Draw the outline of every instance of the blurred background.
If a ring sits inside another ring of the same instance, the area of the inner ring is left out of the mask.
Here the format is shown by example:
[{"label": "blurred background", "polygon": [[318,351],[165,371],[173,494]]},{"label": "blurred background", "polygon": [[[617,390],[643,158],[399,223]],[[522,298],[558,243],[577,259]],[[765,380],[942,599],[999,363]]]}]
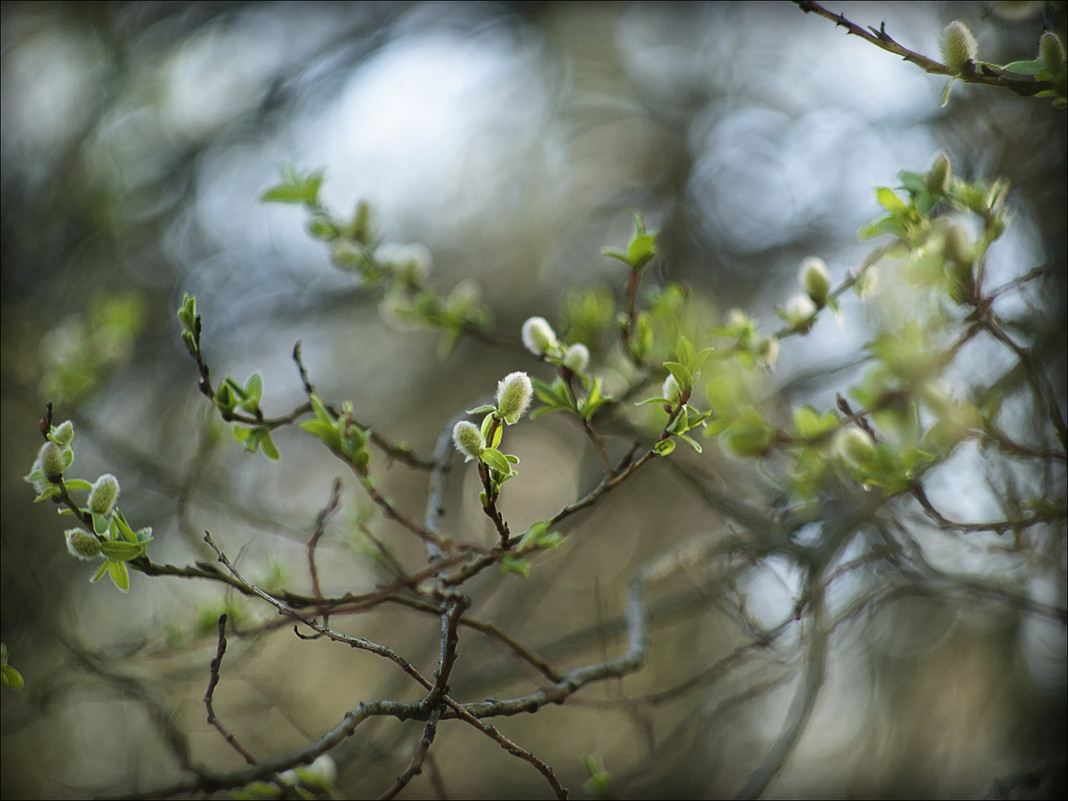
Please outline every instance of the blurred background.
[{"label": "blurred background", "polygon": [[[943,150],[963,177],[1010,180],[1013,225],[989,256],[993,284],[1051,265],[1056,278],[1009,310],[1064,393],[1065,112],[1000,89],[957,85],[946,109],[939,104],[946,83],[788,3],[4,3],[2,54],[2,637],[28,688],[3,694],[2,796],[55,797],[151,790],[179,777],[160,720],[186,731],[196,761],[235,770],[242,762],[204,722],[203,695],[219,609],[229,609],[248,636],[234,636],[216,702],[222,719],[262,760],[313,741],[361,699],[415,697],[393,665],[325,642],[301,643],[265,611],[205,583],[136,575],[126,597],[64,552],[61,520],[22,481],[41,442],[36,423],[48,401],[76,426],[77,476],[118,475],[126,517],[154,528],[153,561],[183,564],[210,557],[200,538],[208,528],[250,579],[307,590],[304,545],[341,469],[297,431],[279,433],[280,465],[244,452],[211,421],[173,315],[185,291],[197,295],[205,323],[204,348],[216,378],[264,372],[266,413],[285,413],[303,399],[290,351],[300,339],[311,378],[326,398],[353,400],[360,421],[428,456],[441,426],[514,370],[545,371],[532,360],[469,340],[443,354],[437,333],[397,326],[307,232],[302,209],[259,202],[285,164],[326,171],[322,200],[341,217],[366,198],[387,241],[425,243],[435,258],[429,282],[444,292],[472,279],[500,330],[514,335],[532,313],[554,320],[568,290],[622,286],[621,270],[598,250],[627,242],[635,208],[662,234],[652,282],[681,281],[713,324],[737,305],[772,331],[804,256],[822,256],[836,285],[872,248],[855,235],[878,211],[872,186],[896,186],[898,170],[924,171]],[[913,597],[886,607],[869,628],[839,636],[817,714],[770,796],[973,797],[996,791],[995,781],[1065,753],[1065,628],[1011,606]],[[675,685],[736,647],[737,622],[700,597],[705,576],[692,575],[657,605],[649,665],[635,677],[585,691],[563,707],[499,722],[503,732],[551,763],[580,796],[589,755],[602,762],[621,797],[707,797],[735,793],[778,734],[796,684],[796,666],[780,653],[693,694],[644,704],[630,700]],[[566,669],[617,653],[623,586],[639,565],[692,536],[725,532],[723,519],[697,500],[672,498],[678,476],[658,464],[577,525],[566,547],[537,561],[531,579],[488,574],[471,587],[475,616],[496,623]],[[831,9],[937,59],[941,27],[960,18],[976,33],[981,58],[1000,63],[1033,57],[1044,26],[1064,34],[1064,3],[845,3]],[[547,516],[594,484],[599,467],[567,422],[550,416],[509,433],[523,467],[506,500],[514,532]],[[853,304],[841,328],[826,319],[807,337],[787,341],[764,391],[828,410],[882,310]],[[442,728],[429,769],[451,797],[544,797],[549,790],[535,772],[465,726]],[[349,479],[320,549],[325,593],[365,592],[384,579],[361,527],[371,527],[414,566],[422,546],[382,523]],[[944,543],[943,557],[980,575],[1012,573],[1033,598],[1064,609],[1064,528],[1048,530],[1044,561],[1006,556],[996,536]],[[406,764],[421,726],[381,721],[336,750],[343,792],[378,794]],[[465,701],[528,692],[538,680],[496,648],[468,632],[452,690]],[[427,670],[436,656],[437,620],[396,608],[335,622],[342,630],[383,641]],[[788,564],[767,563],[742,581],[756,617],[772,626],[788,613],[797,588]],[[980,460],[952,467],[941,495],[963,519],[997,515]],[[473,472],[454,468],[446,529],[491,543]],[[375,458],[386,491],[420,518],[426,476]],[[705,470],[722,473],[731,491],[762,501],[758,474],[710,449]],[[1027,792],[1055,796],[1064,789],[1064,757],[1051,776]],[[997,356],[978,351],[963,382],[977,384]],[[1061,473],[1017,476],[1022,485],[1064,484]],[[408,797],[433,795],[437,786],[420,776]]]}]

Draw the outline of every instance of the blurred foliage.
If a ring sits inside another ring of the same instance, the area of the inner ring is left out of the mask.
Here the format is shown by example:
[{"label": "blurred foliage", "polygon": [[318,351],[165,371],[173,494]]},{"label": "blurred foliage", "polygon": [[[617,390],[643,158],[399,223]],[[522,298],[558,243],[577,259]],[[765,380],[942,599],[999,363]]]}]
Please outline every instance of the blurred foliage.
[{"label": "blurred foliage", "polygon": [[[387,670],[319,647],[263,638],[277,624],[238,596],[164,577],[132,582],[129,598],[91,586],[63,547],[49,503],[30,507],[22,477],[41,442],[35,424],[48,400],[79,429],[79,470],[120,469],[129,519],[154,525],[153,558],[181,565],[207,559],[202,530],[211,525],[262,587],[281,588],[280,564],[303,566],[305,544],[334,473],[263,421],[301,395],[288,350],[300,338],[322,397],[351,397],[359,434],[404,436],[384,462],[431,450],[441,424],[511,369],[513,360],[479,342],[477,331],[515,332],[529,314],[558,315],[561,344],[586,343],[606,397],[621,392],[642,364],[686,363],[675,343],[714,344],[686,413],[725,445],[684,464],[720,502],[797,511],[797,522],[835,517],[827,486],[847,480],[902,492],[936,460],[966,479],[942,491],[968,511],[1048,522],[1008,532],[941,532],[901,498],[894,527],[926,527],[909,547],[936,566],[1011,578],[1033,602],[1064,608],[1063,468],[997,461],[1023,442],[1049,444],[1026,365],[979,346],[950,366],[939,361],[977,300],[974,265],[985,260],[989,289],[1042,269],[1043,284],[998,298],[1005,328],[1047,375],[1062,409],[1065,383],[1065,115],[1047,102],[959,82],[942,110],[944,82],[786,4],[427,4],[4,4],[0,238],[3,262],[3,632],[27,691],[3,698],[3,796],[50,797],[101,788],[137,793],[176,773],[159,741],[157,690],[189,730],[202,726],[202,698],[220,609],[233,623],[225,718],[250,725],[264,754],[305,745],[357,698],[400,694]],[[1064,628],[963,586],[958,596],[909,597],[890,584],[883,613],[843,632],[832,652],[835,675],[812,737],[774,789],[792,795],[973,795],[1015,791],[1039,772],[1038,794],[1056,797],[1064,784]],[[742,657],[747,678],[625,709],[615,688],[543,715],[508,719],[508,733],[555,756],[561,774],[593,796],[695,797],[733,792],[774,736],[787,704],[776,689],[792,672]],[[664,504],[688,480],[663,471],[628,485],[626,502],[597,515],[611,542],[584,540],[511,566],[531,577],[494,576],[477,611],[568,666],[605,657],[620,630],[616,605],[629,574],[694,532],[739,538],[726,516],[689,497]],[[651,601],[656,659],[624,686],[632,696],[702,679],[748,633],[792,611],[790,567],[738,558],[732,565],[725,613],[704,595],[721,580],[699,567]],[[860,4],[846,14],[935,57],[946,23],[963,18],[988,62],[1027,69],[1047,28],[1064,36],[1064,3]],[[548,416],[539,442],[514,434],[535,497],[505,511],[541,537],[553,530],[526,516],[587,484],[597,456],[562,472],[578,437]],[[231,429],[249,451],[284,452],[284,469],[202,430],[205,411],[171,311],[193,290],[212,324],[204,355],[224,378]],[[323,581],[347,588],[389,583],[392,566],[367,511],[327,525]],[[448,794],[508,797],[530,793],[530,776],[461,735],[434,747]],[[905,243],[855,284],[877,303],[846,297],[838,329],[813,284],[794,281],[801,259],[818,252],[836,279],[863,261],[857,230]],[[339,755],[342,789],[397,776],[417,730],[384,728]],[[596,257],[601,244],[627,242],[634,208],[644,209],[661,255],[645,263],[640,297],[617,290],[620,262]],[[478,666],[455,692],[504,697],[517,688],[514,665],[475,640],[460,655]],[[438,637],[398,611],[359,621],[360,635],[397,637],[397,648],[431,664]],[[833,398],[846,387],[889,443],[835,438],[845,414]],[[456,473],[448,505],[479,531],[478,487]],[[389,498],[416,504],[425,487],[384,471]],[[851,552],[857,582],[876,588],[884,573]],[[215,730],[192,738],[198,760],[222,751]],[[647,432],[665,423],[660,403],[635,412]],[[378,248],[417,240],[435,254],[431,274],[420,251]],[[605,358],[622,327],[629,331],[626,358]],[[664,394],[662,369],[632,400]],[[944,149],[953,170],[917,173]],[[444,334],[436,351],[414,329],[430,325]],[[277,183],[279,163],[310,167]],[[321,423],[345,428],[345,414],[325,410]],[[265,192],[300,209],[258,206]],[[1013,211],[1007,230],[993,226],[1003,207]],[[127,700],[100,713],[99,697]]]}]

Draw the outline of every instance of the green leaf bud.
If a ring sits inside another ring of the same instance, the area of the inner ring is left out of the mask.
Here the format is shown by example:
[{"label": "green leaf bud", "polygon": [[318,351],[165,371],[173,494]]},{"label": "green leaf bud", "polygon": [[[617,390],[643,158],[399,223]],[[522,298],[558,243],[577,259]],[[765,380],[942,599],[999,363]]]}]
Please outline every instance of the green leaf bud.
[{"label": "green leaf bud", "polygon": [[568,347],[563,359],[563,365],[575,373],[582,375],[589,363],[590,355],[589,349],[582,343],[575,343]]},{"label": "green leaf bud", "polygon": [[410,285],[415,286],[421,285],[429,274],[432,264],[432,257],[428,248],[420,243],[411,244],[385,243],[374,252],[374,257],[377,262],[392,269],[398,277]]},{"label": "green leaf bud", "polygon": [[535,316],[527,319],[522,326],[521,333],[522,342],[527,349],[536,356],[551,354],[559,348],[557,337],[552,327],[543,317]]},{"label": "green leaf bud", "polygon": [[835,448],[842,458],[857,468],[867,463],[873,456],[875,452],[875,444],[869,435],[858,428],[850,426],[839,431],[835,441]]},{"label": "green leaf bud", "polygon": [[53,430],[50,436],[51,440],[60,446],[65,447],[70,445],[74,436],[74,428],[72,422],[68,420],[64,422]]},{"label": "green leaf bud", "polygon": [[515,424],[529,408],[533,395],[533,388],[531,380],[526,372],[512,372],[498,383],[496,398],[498,412],[508,425]]},{"label": "green leaf bud", "polygon": [[947,155],[943,153],[938,157],[925,177],[925,184],[928,191],[933,195],[940,197],[946,195],[950,189],[952,177],[952,165]]},{"label": "green leaf bud", "polygon": [[69,553],[77,559],[89,561],[99,556],[101,552],[101,545],[96,537],[81,529],[70,529],[65,532],[66,542]]},{"label": "green leaf bud", "polygon": [[68,464],[64,455],[64,448],[53,442],[49,441],[44,444],[39,452],[38,461],[45,478],[54,482],[61,477]]},{"label": "green leaf bud", "polygon": [[977,45],[974,35],[963,22],[957,20],[952,22],[943,29],[941,48],[945,64],[956,74],[961,73],[967,63],[975,60],[977,53]]},{"label": "green leaf bud", "polygon": [[105,474],[100,476],[94,484],[89,494],[88,505],[91,512],[101,516],[106,516],[111,513],[119,493],[119,483],[113,474]]},{"label": "green leaf bud", "polygon": [[464,420],[457,423],[453,430],[453,442],[458,451],[465,456],[465,461],[470,461],[479,458],[486,447],[486,441],[479,427],[469,421]]},{"label": "green leaf bud", "polygon": [[1065,51],[1064,44],[1056,34],[1051,31],[1045,31],[1040,40],[1039,58],[1045,64],[1047,72],[1054,75],[1061,70],[1065,63]]},{"label": "green leaf bud", "polygon": [[825,305],[830,289],[830,283],[827,268],[823,260],[816,257],[809,257],[803,260],[799,275],[799,283],[817,307]]}]

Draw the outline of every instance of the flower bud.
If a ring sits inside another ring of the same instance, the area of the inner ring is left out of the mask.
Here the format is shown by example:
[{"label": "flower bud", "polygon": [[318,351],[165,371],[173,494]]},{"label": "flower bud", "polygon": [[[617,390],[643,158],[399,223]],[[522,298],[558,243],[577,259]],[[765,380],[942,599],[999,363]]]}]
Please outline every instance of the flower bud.
[{"label": "flower bud", "polygon": [[816,257],[808,257],[803,261],[799,275],[799,281],[801,286],[818,307],[825,305],[830,288],[830,283],[827,268],[823,260]]},{"label": "flower bud", "polygon": [[533,386],[528,374],[524,372],[513,372],[499,382],[496,395],[498,412],[508,425],[515,424],[527,410],[533,397]]},{"label": "flower bud", "polygon": [[803,321],[807,320],[817,311],[817,307],[813,300],[806,294],[798,294],[791,297],[787,302],[783,310],[784,317],[793,325],[797,325]]},{"label": "flower bud", "polygon": [[871,459],[874,454],[875,446],[870,436],[858,428],[850,426],[839,431],[835,441],[836,450],[844,459],[855,467],[861,467]]},{"label": "flower bud", "polygon": [[752,352],[757,363],[764,367],[771,368],[777,359],[780,347],[778,339],[774,337],[760,339],[753,347]]},{"label": "flower bud", "polygon": [[111,474],[104,474],[99,477],[90,490],[88,505],[91,512],[101,516],[106,516],[111,513],[119,493],[119,484],[116,478]]},{"label": "flower bud", "polygon": [[1052,74],[1058,73],[1065,64],[1065,48],[1059,37],[1051,31],[1047,31],[1041,36],[1039,55],[1046,67],[1046,71]]},{"label": "flower bud", "polygon": [[534,355],[539,356],[552,353],[559,347],[556,335],[550,324],[542,317],[536,316],[527,319],[523,324],[521,334],[524,346]]},{"label": "flower bud", "polygon": [[661,397],[670,402],[672,406],[677,405],[681,399],[682,394],[681,389],[674,375],[669,374],[663,383],[661,393]]},{"label": "flower bud", "polygon": [[575,343],[570,346],[565,353],[563,360],[563,365],[575,373],[580,374],[584,372],[589,363],[590,357],[589,349],[582,343]]},{"label": "flower bud", "polygon": [[950,160],[947,155],[943,153],[938,157],[926,176],[925,181],[927,190],[933,195],[941,197],[949,191],[952,178],[952,168]]},{"label": "flower bud", "polygon": [[941,48],[945,64],[956,74],[961,73],[967,63],[975,60],[977,53],[977,43],[972,33],[965,24],[958,20],[950,23],[943,29]]},{"label": "flower bud", "polygon": [[74,434],[74,430],[72,422],[68,420],[59,425],[51,434],[52,441],[63,447],[69,446],[73,440]]},{"label": "flower bud", "polygon": [[53,442],[49,441],[44,444],[39,452],[38,459],[42,471],[47,479],[54,482],[61,477],[63,472],[67,466],[64,456],[64,448]]},{"label": "flower bud", "polygon": [[67,548],[71,555],[81,560],[91,560],[100,555],[101,549],[100,544],[96,537],[81,529],[70,529],[65,532]]},{"label": "flower bud", "polygon": [[453,430],[453,442],[458,451],[465,456],[465,461],[479,458],[482,452],[486,447],[486,442],[479,427],[469,421],[464,420],[457,423]]}]

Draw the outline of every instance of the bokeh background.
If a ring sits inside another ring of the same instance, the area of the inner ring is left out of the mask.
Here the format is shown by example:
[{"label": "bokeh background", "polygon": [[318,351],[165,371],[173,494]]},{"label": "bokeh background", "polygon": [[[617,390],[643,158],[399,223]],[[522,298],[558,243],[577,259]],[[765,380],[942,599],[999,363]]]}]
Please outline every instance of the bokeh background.
[{"label": "bokeh background", "polygon": [[[963,85],[941,109],[944,82],[787,3],[128,3],[4,3],[2,17],[2,635],[28,689],[3,695],[2,795],[40,797],[147,791],[177,778],[156,718],[184,729],[198,761],[235,769],[241,761],[204,722],[203,694],[219,610],[229,604],[250,636],[234,637],[216,704],[229,728],[264,758],[307,744],[361,699],[412,696],[392,665],[324,642],[300,643],[287,630],[251,637],[272,616],[207,584],[134,576],[130,595],[87,582],[92,569],[67,556],[53,509],[33,506],[24,476],[40,443],[36,423],[48,399],[77,426],[78,475],[118,474],[126,517],[156,530],[153,559],[181,564],[210,557],[199,537],[208,528],[250,577],[306,588],[303,546],[340,470],[298,432],[280,433],[281,465],[247,454],[211,425],[173,314],[185,291],[198,296],[214,376],[264,374],[268,414],[300,403],[301,384],[288,354],[300,339],[311,376],[325,397],[353,399],[361,421],[427,455],[442,424],[530,360],[468,340],[443,355],[435,332],[398,328],[305,231],[301,209],[260,203],[284,164],[327,172],[322,199],[342,216],[361,198],[372,202],[386,240],[424,243],[435,256],[431,283],[443,290],[475,280],[500,329],[514,334],[531,313],[554,319],[568,289],[621,285],[620,271],[598,249],[627,241],[635,208],[663,235],[653,281],[683,281],[711,318],[739,305],[773,330],[773,307],[794,293],[801,258],[821,255],[837,282],[869,252],[856,230],[879,212],[871,187],[896,184],[899,169],[923,170],[944,150],[961,176],[1010,180],[1013,226],[991,254],[991,273],[1002,280],[1050,265],[1058,277],[1014,311],[1061,394],[1064,390],[1065,114],[1044,101]],[[1065,775],[1065,627],[1001,606],[916,598],[889,606],[872,629],[840,637],[817,715],[771,796],[985,796],[1000,778],[1053,760],[1058,765],[1031,793],[1057,795]],[[673,684],[731,651],[739,632],[730,617],[700,602],[701,577],[665,593],[651,638],[655,656],[639,676],[582,693],[564,707],[501,722],[502,731],[545,758],[580,795],[589,754],[603,761],[622,797],[705,797],[734,793],[779,731],[795,684],[788,659],[762,661],[696,695],[645,706],[624,701]],[[473,586],[476,616],[495,622],[568,668],[617,652],[622,588],[637,566],[692,535],[723,531],[724,521],[695,499],[678,498],[677,475],[651,469],[582,523],[567,547],[538,561],[530,580],[491,575]],[[936,58],[941,27],[959,17],[975,31],[985,60],[1032,59],[1044,25],[1064,33],[1064,3],[846,3],[832,9]],[[514,531],[551,513],[595,482],[598,467],[566,422],[548,417],[513,433],[524,470],[506,489]],[[847,309],[843,328],[824,320],[808,338],[787,342],[766,390],[830,409],[840,370],[849,368],[880,310]],[[542,797],[549,791],[537,774],[463,726],[440,733],[432,768],[451,797]],[[327,592],[364,591],[381,579],[360,526],[373,526],[415,565],[420,549],[378,521],[350,481],[321,546]],[[379,793],[404,766],[421,728],[382,721],[337,750],[341,789],[352,794]],[[466,699],[524,693],[536,680],[489,643],[467,637],[453,694]],[[337,623],[430,667],[436,650],[436,621],[396,608]],[[795,585],[786,564],[746,578],[753,613],[771,625],[789,610]],[[448,527],[490,540],[470,471],[451,477]],[[1063,527],[1025,585],[1043,602],[1065,606]],[[943,489],[964,518],[989,511],[981,469],[961,464]],[[381,477],[390,494],[420,515],[425,477],[393,464]],[[738,493],[760,499],[759,476],[713,451],[704,464]],[[980,573],[1003,571],[994,539],[975,538],[958,558]],[[437,789],[422,776],[408,793],[429,796]]]}]

